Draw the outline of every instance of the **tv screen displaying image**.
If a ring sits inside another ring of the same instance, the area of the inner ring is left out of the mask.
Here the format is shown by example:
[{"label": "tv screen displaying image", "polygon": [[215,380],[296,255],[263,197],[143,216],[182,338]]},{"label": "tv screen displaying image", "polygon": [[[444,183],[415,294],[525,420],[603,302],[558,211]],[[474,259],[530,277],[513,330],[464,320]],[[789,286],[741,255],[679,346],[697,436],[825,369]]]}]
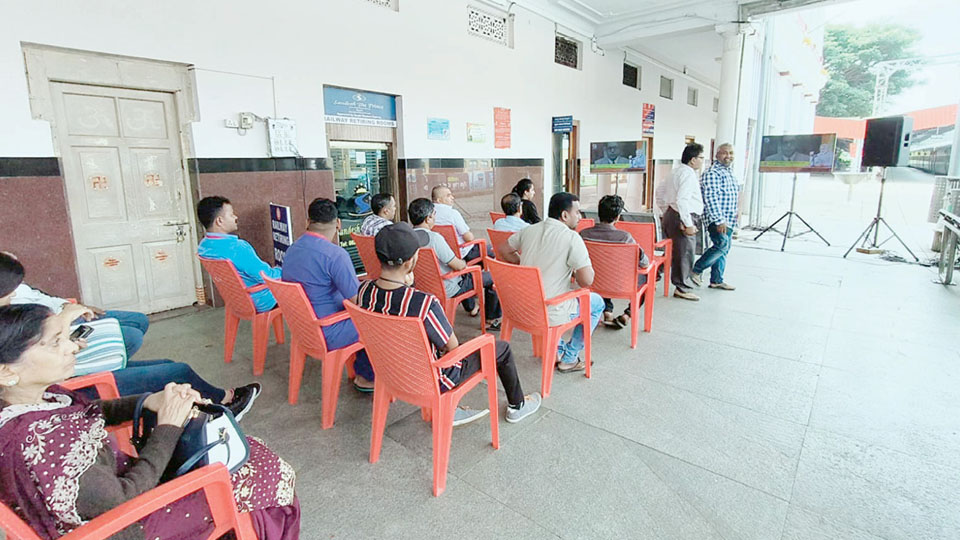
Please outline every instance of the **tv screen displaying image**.
[{"label": "tv screen displaying image", "polygon": [[647,150],[646,141],[601,142],[591,142],[590,169],[591,174],[617,172],[641,172],[646,171],[647,163]]},{"label": "tv screen displaying image", "polygon": [[763,136],[760,157],[759,172],[790,172],[829,173],[833,171],[836,154],[837,139],[836,134],[813,134],[811,135],[797,135]]}]

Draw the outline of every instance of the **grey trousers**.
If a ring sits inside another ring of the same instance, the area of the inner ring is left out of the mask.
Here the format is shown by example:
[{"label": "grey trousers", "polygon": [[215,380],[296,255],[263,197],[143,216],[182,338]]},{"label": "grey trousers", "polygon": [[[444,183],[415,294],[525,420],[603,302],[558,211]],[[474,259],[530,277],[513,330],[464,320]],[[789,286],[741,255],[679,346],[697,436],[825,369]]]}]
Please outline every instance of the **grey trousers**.
[{"label": "grey trousers", "polygon": [[[696,236],[689,236],[683,233],[683,224],[677,211],[669,207],[664,213],[661,219],[661,224],[664,235],[672,240],[673,244],[671,267],[671,281],[676,289],[686,293],[695,287],[690,278],[695,258]],[[694,224],[698,224],[699,216],[693,215]]]}]

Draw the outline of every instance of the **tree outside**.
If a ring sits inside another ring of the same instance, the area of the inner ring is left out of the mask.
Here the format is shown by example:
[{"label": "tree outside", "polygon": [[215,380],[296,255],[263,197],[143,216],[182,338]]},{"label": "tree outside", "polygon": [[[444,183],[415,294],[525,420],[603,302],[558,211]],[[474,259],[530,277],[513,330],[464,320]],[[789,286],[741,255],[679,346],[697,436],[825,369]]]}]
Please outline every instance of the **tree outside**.
[{"label": "tree outside", "polygon": [[[891,24],[876,24],[862,27],[832,25],[827,27],[824,42],[824,64],[829,73],[829,79],[821,92],[817,115],[831,117],[866,117],[871,115],[876,77],[868,70],[878,62],[919,56],[914,49],[920,37],[920,32],[906,26]],[[913,76],[916,69],[904,69],[890,76],[888,95],[894,96],[917,83]]]}]

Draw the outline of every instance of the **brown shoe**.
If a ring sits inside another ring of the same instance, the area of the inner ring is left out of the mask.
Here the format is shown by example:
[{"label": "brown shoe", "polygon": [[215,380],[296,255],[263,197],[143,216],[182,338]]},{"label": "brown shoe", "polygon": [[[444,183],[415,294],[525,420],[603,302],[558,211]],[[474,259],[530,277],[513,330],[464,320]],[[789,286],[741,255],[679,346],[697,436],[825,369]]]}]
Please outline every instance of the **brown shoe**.
[{"label": "brown shoe", "polygon": [[580,371],[584,371],[586,367],[585,361],[579,359],[574,363],[558,363],[556,369],[561,373],[568,373]]},{"label": "brown shoe", "polygon": [[736,289],[736,287],[726,283],[727,282],[722,282],[717,284],[711,283],[708,287],[714,289],[719,289],[723,290],[732,291]]},{"label": "brown shoe", "polygon": [[700,297],[694,293],[681,291],[682,290],[676,289],[673,296],[687,300],[694,301],[699,301]]}]

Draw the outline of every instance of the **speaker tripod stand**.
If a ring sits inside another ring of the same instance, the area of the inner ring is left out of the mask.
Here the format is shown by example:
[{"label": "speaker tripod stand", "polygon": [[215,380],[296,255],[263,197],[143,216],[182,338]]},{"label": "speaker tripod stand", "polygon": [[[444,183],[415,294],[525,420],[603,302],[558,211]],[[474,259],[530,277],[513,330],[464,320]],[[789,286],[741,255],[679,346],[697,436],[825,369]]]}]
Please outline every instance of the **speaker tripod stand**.
[{"label": "speaker tripod stand", "polygon": [[[800,215],[794,211],[795,205],[795,198],[798,175],[795,171],[793,175],[790,209],[779,218],[772,224],[759,233],[753,240],[759,239],[762,235],[771,230],[784,236],[780,251],[784,251],[786,242],[788,238],[792,238],[812,232],[818,236],[827,246],[830,246],[829,242],[821,235],[805,220]],[[794,217],[801,221],[808,229],[808,230],[792,235],[790,233],[792,225],[792,221]],[[787,219],[786,227],[782,232],[775,228],[783,219]]]},{"label": "speaker tripod stand", "polygon": [[[887,167],[884,166],[881,177],[881,185],[877,213],[866,229],[855,241],[846,252],[843,257],[846,258],[858,243],[862,243],[858,251],[865,253],[869,253],[880,248],[885,243],[891,239],[896,238],[917,263],[919,260],[902,239],[897,234],[881,215],[883,196]],[[892,236],[878,243],[878,240],[881,223],[892,233]],[[871,231],[873,235],[872,245],[866,245],[870,238]]]}]

